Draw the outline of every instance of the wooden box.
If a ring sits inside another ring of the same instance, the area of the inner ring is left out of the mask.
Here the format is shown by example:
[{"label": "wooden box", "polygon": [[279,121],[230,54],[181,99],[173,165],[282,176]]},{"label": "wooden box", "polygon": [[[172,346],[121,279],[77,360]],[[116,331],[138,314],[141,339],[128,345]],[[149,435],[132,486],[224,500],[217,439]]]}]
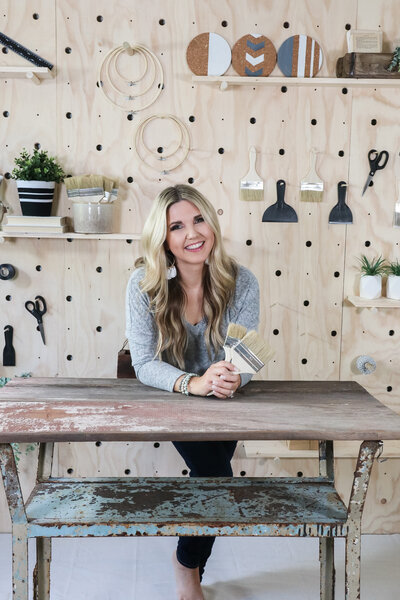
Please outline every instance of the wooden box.
[{"label": "wooden box", "polygon": [[354,52],[347,53],[342,57],[337,60],[336,67],[336,75],[339,79],[343,77],[350,78],[383,78],[387,79],[396,78],[400,78],[400,73],[396,70],[391,72],[386,70],[392,60],[393,56],[391,53],[359,53]]}]

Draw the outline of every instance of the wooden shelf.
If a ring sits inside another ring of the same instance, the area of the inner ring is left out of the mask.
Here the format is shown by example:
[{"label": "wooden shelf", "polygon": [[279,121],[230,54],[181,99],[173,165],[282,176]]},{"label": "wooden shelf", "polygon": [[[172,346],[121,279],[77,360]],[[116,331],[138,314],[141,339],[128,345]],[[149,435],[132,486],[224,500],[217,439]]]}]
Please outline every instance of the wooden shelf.
[{"label": "wooden shelf", "polygon": [[284,86],[307,87],[355,87],[367,88],[388,87],[400,87],[400,78],[394,79],[366,79],[323,77],[304,78],[296,77],[253,77],[231,76],[196,76],[192,75],[192,83],[198,83],[219,84],[221,91],[225,90],[230,86],[237,85],[258,86],[262,85],[267,86]]},{"label": "wooden shelf", "polygon": [[72,232],[58,233],[40,233],[42,232],[35,233],[31,232],[27,233],[13,233],[2,231],[0,231],[0,242],[4,242],[6,238],[18,238],[57,239],[78,239],[82,240],[95,239],[102,240],[106,239],[111,240],[140,240],[141,236],[140,234],[127,233],[93,234],[85,234]]},{"label": "wooden shelf", "polygon": [[396,300],[384,297],[379,298],[375,299],[367,299],[356,296],[348,296],[347,298],[350,303],[355,306],[361,308],[400,308],[400,300]]},{"label": "wooden shelf", "polygon": [[0,78],[6,79],[11,78],[25,78],[30,80],[39,85],[42,79],[52,79],[55,75],[55,67],[51,70],[46,67],[16,67],[0,66]]}]

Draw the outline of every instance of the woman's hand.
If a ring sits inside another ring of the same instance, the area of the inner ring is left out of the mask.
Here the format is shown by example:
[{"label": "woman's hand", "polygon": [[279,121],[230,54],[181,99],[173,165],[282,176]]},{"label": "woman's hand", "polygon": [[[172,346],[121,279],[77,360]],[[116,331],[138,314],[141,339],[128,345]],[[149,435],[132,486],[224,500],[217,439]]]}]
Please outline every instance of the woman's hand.
[{"label": "woman's hand", "polygon": [[191,394],[201,396],[206,396],[211,392],[214,396],[223,399],[230,398],[240,385],[241,381],[240,376],[237,372],[237,368],[231,363],[226,361],[220,361],[211,365],[204,374],[203,376],[191,378],[188,389]]}]

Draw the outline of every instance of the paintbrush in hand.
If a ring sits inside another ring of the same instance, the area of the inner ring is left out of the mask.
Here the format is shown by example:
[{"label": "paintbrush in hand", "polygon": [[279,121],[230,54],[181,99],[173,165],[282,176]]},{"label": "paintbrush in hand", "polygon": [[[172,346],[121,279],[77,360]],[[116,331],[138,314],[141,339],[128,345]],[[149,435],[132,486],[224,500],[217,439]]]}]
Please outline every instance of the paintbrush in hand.
[{"label": "paintbrush in hand", "polygon": [[246,373],[255,374],[273,357],[275,353],[272,349],[255,330],[252,330],[247,332],[245,336],[230,350],[232,364],[238,369],[239,373]]},{"label": "paintbrush in hand", "polygon": [[225,360],[231,363],[231,349],[246,335],[247,331],[246,327],[239,324],[233,323],[229,323],[228,326],[226,336],[223,347],[225,352]]}]

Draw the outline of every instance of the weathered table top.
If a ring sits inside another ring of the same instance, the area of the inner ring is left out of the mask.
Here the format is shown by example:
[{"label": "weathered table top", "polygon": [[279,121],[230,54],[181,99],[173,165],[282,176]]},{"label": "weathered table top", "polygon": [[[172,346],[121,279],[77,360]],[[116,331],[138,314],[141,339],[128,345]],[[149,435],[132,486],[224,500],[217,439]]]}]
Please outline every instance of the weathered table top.
[{"label": "weathered table top", "polygon": [[29,378],[13,380],[0,390],[0,442],[69,441],[84,441],[107,440],[111,441],[214,440],[320,439],[343,440],[369,440],[400,439],[400,416],[378,401],[356,382],[311,381],[254,381],[238,391],[233,399],[225,400],[179,395],[144,386],[136,380],[124,379]]}]

